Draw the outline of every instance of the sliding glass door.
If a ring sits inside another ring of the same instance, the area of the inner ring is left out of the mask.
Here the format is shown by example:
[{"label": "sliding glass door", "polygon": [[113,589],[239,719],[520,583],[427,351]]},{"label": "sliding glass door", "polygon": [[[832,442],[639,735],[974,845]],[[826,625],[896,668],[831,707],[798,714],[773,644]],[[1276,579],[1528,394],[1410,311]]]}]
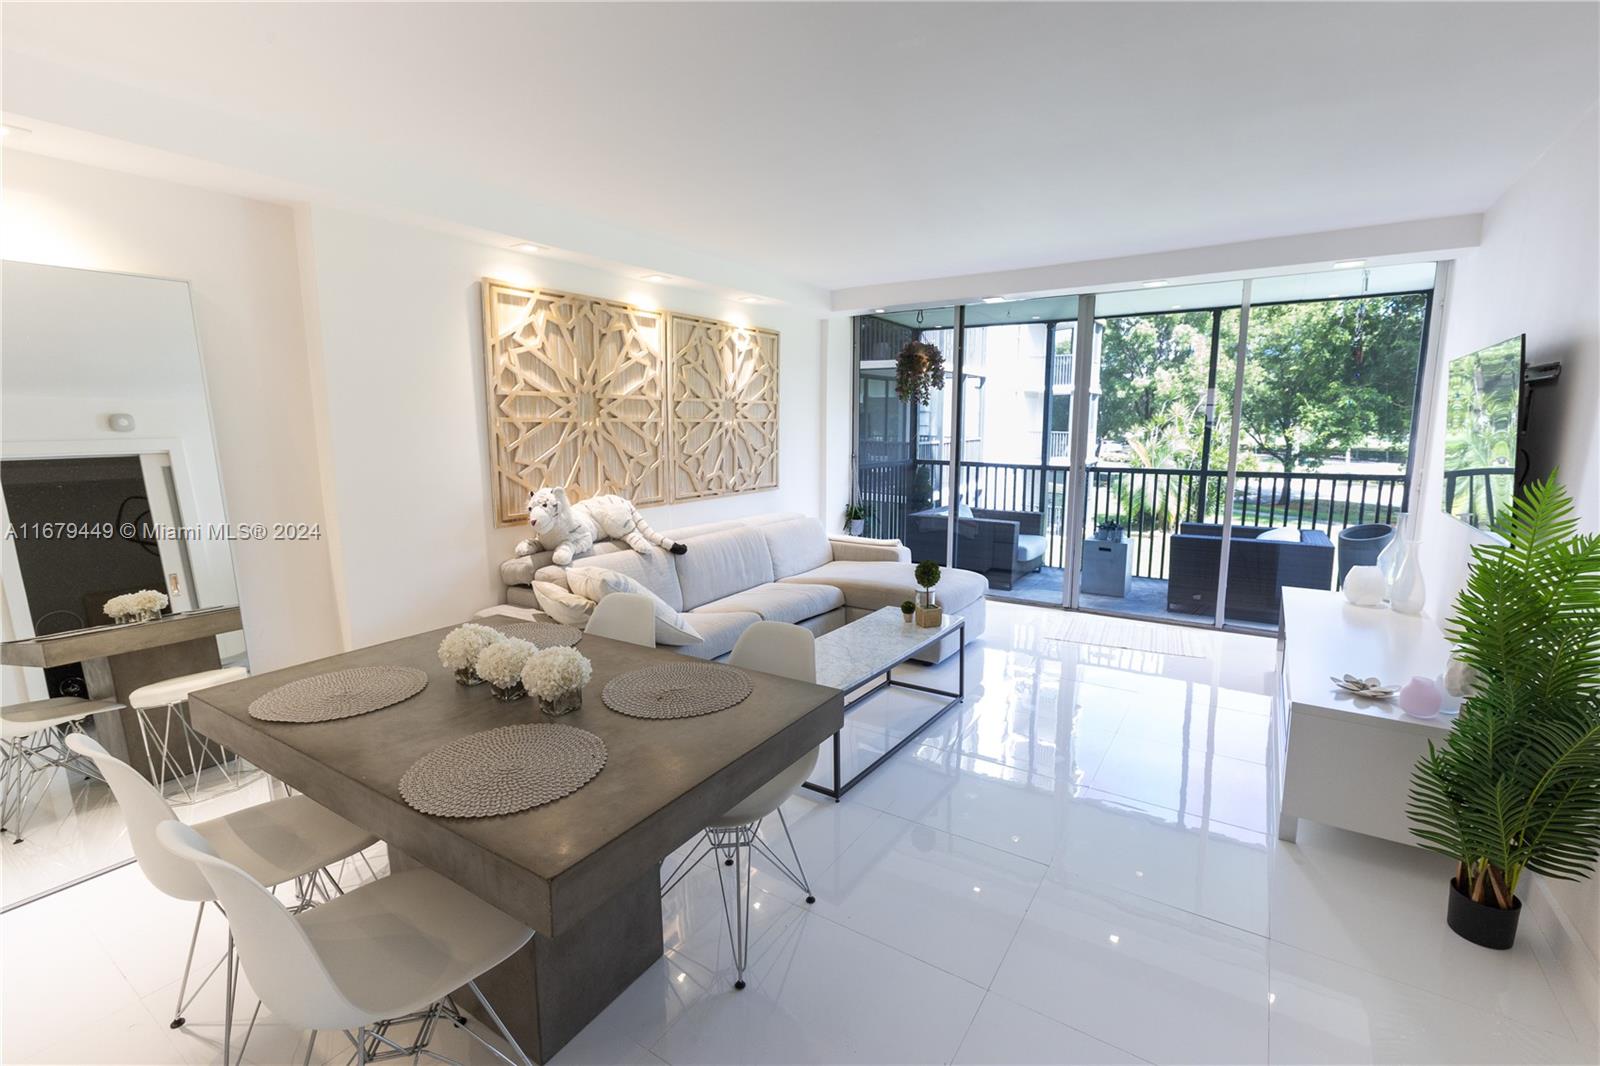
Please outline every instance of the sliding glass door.
[{"label": "sliding glass door", "polygon": [[1095,299],[1097,356],[1093,372],[1099,400],[1087,447],[1077,605],[1101,611],[1210,623],[1215,617],[1220,548],[1228,513],[1225,507],[1234,371],[1242,284],[1230,283],[1103,294]]},{"label": "sliding glass door", "polygon": [[[868,511],[867,532],[903,539],[914,556],[983,573],[994,597],[1192,624],[1275,628],[1283,587],[1337,588],[1350,559],[1340,557],[1340,533],[1354,525],[1394,524],[1406,505],[1413,465],[1414,421],[1433,279],[1432,263],[1181,286],[1151,283],[1126,291],[872,313],[858,318],[857,498]],[[896,393],[896,356],[912,342],[935,344],[945,361],[942,383],[925,404],[905,402]]]},{"label": "sliding glass door", "polygon": [[[864,533],[868,536],[899,539],[909,546],[915,558],[947,562],[950,471],[955,449],[953,436],[954,404],[951,386],[954,379],[955,308],[947,307],[918,309],[857,317],[855,325],[856,379],[856,504],[864,513]],[[945,365],[925,404],[901,398],[897,373],[902,354],[915,345],[932,345]]]},{"label": "sliding glass door", "polygon": [[958,567],[985,575],[994,594],[1056,605],[1063,603],[1067,544],[1063,535],[1069,476],[1066,442],[1070,431],[1073,346],[1078,302],[1073,296],[972,305],[963,308],[959,413],[961,436],[954,560]]}]

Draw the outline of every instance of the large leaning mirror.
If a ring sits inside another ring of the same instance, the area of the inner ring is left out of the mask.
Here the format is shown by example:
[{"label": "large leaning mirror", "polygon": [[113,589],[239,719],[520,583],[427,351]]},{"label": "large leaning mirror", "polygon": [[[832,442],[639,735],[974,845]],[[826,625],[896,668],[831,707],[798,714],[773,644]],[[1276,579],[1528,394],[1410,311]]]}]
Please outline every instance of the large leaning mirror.
[{"label": "large leaning mirror", "polygon": [[0,505],[4,511],[3,579],[3,785],[0,883],[7,908],[131,859],[131,846],[119,808],[92,763],[69,752],[64,739],[80,730],[153,781],[186,822],[240,806],[265,783],[189,728],[181,694],[187,678],[246,664],[225,504],[188,284],[181,281],[7,261],[0,282]]}]

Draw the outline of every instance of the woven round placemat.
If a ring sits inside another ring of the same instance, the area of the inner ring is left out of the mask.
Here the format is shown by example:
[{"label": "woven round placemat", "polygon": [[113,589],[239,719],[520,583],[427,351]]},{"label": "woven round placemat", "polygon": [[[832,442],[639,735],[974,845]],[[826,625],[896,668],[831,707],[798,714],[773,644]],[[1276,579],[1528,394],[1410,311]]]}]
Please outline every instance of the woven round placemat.
[{"label": "woven round placemat", "polygon": [[685,662],[650,666],[619,675],[608,682],[602,690],[602,698],[606,705],[617,712],[638,718],[669,719],[692,717],[721,711],[742,701],[752,693],[752,683],[746,675],[736,669],[708,663]]},{"label": "woven round placemat", "polygon": [[582,631],[574,627],[555,623],[535,621],[503,621],[485,620],[489,625],[510,637],[527,640],[540,648],[567,647],[576,645],[583,635]]},{"label": "woven round placemat", "polygon": [[252,701],[248,709],[250,716],[260,720],[291,723],[325,722],[352,717],[393,705],[419,693],[427,685],[427,674],[421,669],[397,666],[372,666],[345,669],[304,678],[273,689]]},{"label": "woven round placemat", "polygon": [[514,813],[555,801],[581,788],[598,774],[608,758],[604,742],[595,734],[566,724],[514,724],[471,734],[437,748],[414,763],[399,782],[400,793],[408,805],[423,813],[446,817],[484,817]]}]

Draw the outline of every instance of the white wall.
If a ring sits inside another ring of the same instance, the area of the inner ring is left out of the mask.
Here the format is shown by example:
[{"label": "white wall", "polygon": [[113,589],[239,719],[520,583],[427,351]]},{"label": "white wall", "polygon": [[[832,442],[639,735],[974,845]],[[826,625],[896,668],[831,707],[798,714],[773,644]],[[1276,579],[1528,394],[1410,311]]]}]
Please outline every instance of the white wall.
[{"label": "white wall", "polygon": [[[1560,360],[1564,367],[1559,388],[1539,393],[1534,402],[1535,431],[1553,443],[1563,482],[1575,500],[1585,531],[1600,531],[1600,352],[1600,218],[1599,111],[1593,110],[1484,216],[1482,246],[1458,259],[1447,298],[1440,353],[1444,361],[1519,333],[1527,333],[1529,363]],[[1441,442],[1435,433],[1424,469],[1428,494],[1421,530],[1431,615],[1446,620],[1467,572],[1471,547],[1481,535],[1438,510],[1442,460]],[[1545,882],[1587,948],[1590,971],[1600,953],[1600,880],[1577,883]],[[1432,411],[1435,426],[1442,423],[1442,388]]]},{"label": "white wall", "polygon": [[[292,212],[286,207],[8,150],[4,154],[1,255],[21,261],[176,278],[190,282],[229,518],[233,522],[324,522],[303,329]],[[233,545],[239,595],[252,666],[271,669],[336,652],[341,644],[327,542],[252,542]]]},{"label": "white wall", "polygon": [[836,526],[838,515],[824,514],[827,453],[823,310],[782,305],[740,305],[690,287],[652,286],[627,276],[553,258],[532,256],[369,215],[310,205],[300,218],[301,250],[329,443],[338,559],[351,642],[358,646],[461,620],[504,597],[496,571],[526,530],[495,527],[491,505],[481,334],[481,278],[490,277],[739,321],[781,332],[779,487],[773,491],[649,508],[646,513],[656,529],[764,511],[791,510],[817,515]]}]

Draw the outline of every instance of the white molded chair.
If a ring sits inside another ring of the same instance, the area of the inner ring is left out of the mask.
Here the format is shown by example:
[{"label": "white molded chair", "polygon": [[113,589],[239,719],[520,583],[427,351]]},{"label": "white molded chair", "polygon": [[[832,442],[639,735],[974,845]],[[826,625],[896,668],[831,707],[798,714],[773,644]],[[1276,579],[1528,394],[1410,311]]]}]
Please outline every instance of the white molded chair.
[{"label": "white molded chair", "polygon": [[[177,782],[191,803],[196,795],[182,780],[192,772],[196,788],[207,758],[230,783],[236,783],[223,764],[225,755],[221,746],[197,732],[182,711],[192,692],[249,677],[246,667],[232,666],[183,675],[139,687],[129,694],[128,703],[137,713],[145,756],[163,793],[169,777]],[[175,756],[173,745],[180,738],[188,758],[188,770]],[[157,728],[152,716],[159,711],[164,712],[161,727]],[[179,737],[172,736],[175,724]]]},{"label": "white molded chair", "polygon": [[[0,707],[0,832],[11,832],[16,843],[22,843],[25,824],[42,799],[50,781],[58,770],[70,767],[96,779],[100,777],[91,763],[76,756],[65,746],[65,733],[78,731],[82,719],[123,708],[124,704],[110,700],[88,700],[68,696],[27,702]],[[45,781],[31,805],[27,802],[41,776]]]},{"label": "white molded chair", "polygon": [[[325,868],[374,844],[378,838],[301,794],[252,806],[190,827],[216,853],[247,872],[259,883],[272,886],[295,881],[299,907],[309,906],[314,892],[320,891],[326,900],[343,891]],[[133,852],[142,872],[158,890],[176,899],[197,902],[198,908],[171,1028],[185,1025],[184,1012],[224,960],[227,964],[226,1016],[224,1023],[224,1064],[231,1037],[234,991],[233,941],[230,935],[228,952],[185,1000],[205,904],[218,899],[207,880],[193,864],[176,858],[156,840],[156,826],[176,818],[162,794],[130,765],[110,755],[100,744],[79,733],[65,739],[69,750],[92,761],[113,792],[127,825]]]},{"label": "white molded chair", "polygon": [[[363,1064],[383,1058],[429,1054],[425,1042],[434,1022],[447,1019],[501,1059],[516,1066],[533,1066],[478,987],[475,980],[525,945],[533,934],[529,928],[431,870],[414,869],[370,882],[312,910],[293,915],[254,877],[219,855],[196,829],[168,820],[155,831],[163,848],[206,879],[225,909],[251,985],[279,1019],[311,1031],[307,1064],[319,1030],[341,1030],[355,1045],[355,1062]],[[450,996],[461,985],[471,989],[519,1059],[511,1059],[471,1029]],[[419,1021],[418,1042],[404,1048],[386,1034],[392,1025]]]},{"label": "white molded chair", "polygon": [[[805,893],[808,905],[815,901],[781,807],[782,802],[807,779],[819,757],[815,748],[705,828],[703,848],[693,849],[670,875],[662,891],[664,895],[684,879],[708,854],[722,855],[725,865],[734,866],[734,898],[730,901],[720,868],[719,879],[737,973],[735,989],[745,988],[743,974],[748,960],[749,914],[751,900],[750,863],[754,851],[759,853]],[[758,621],[743,632],[728,659],[732,666],[808,682],[815,682],[814,634],[801,626],[772,621]],[[778,856],[758,834],[762,821],[776,812],[793,859],[793,867]]]},{"label": "white molded chair", "polygon": [[655,647],[655,608],[650,596],[640,593],[612,592],[598,601],[584,632],[589,634],[649,647]]}]

